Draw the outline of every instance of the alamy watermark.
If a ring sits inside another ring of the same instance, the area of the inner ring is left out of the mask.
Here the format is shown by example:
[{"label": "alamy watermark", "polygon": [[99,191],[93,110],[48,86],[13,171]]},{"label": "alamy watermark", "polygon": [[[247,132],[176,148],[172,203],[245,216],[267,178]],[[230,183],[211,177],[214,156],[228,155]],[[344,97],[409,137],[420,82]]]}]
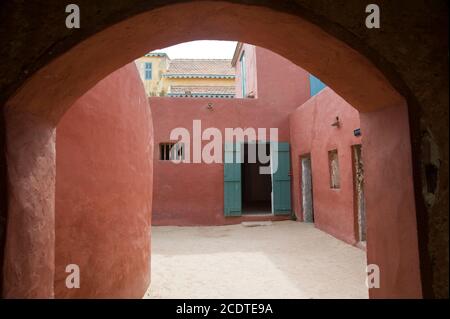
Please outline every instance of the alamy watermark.
[{"label": "alamy watermark", "polygon": [[[170,134],[170,140],[177,142],[170,148],[173,155],[169,159],[175,163],[203,163],[207,164],[218,163],[244,163],[244,161],[251,163],[260,163],[260,174],[272,174],[276,172],[278,168],[278,128],[224,128],[224,135],[220,129],[213,127],[209,127],[202,130],[201,120],[193,120],[192,131],[182,127],[173,128]],[[247,147],[247,159],[245,159],[244,148],[245,144]],[[267,144],[271,147],[262,147]]]},{"label": "alamy watermark", "polygon": [[65,269],[66,273],[70,274],[66,277],[65,284],[68,289],[79,288],[80,288],[80,269],[78,265],[76,264],[68,264]]},{"label": "alamy watermark", "polygon": [[[80,288],[80,267],[76,264],[68,264],[65,269],[66,273],[70,273],[66,276],[65,284],[68,289]],[[376,264],[370,264],[366,266],[366,278],[365,283],[368,289],[376,288],[380,288],[380,267]]]},{"label": "alamy watermark", "polygon": [[380,288],[380,269],[378,265],[376,264],[368,264],[366,268],[367,275],[366,278],[366,285],[369,289],[376,288]]},{"label": "alamy watermark", "polygon": [[[69,29],[74,29],[72,28],[80,29],[80,7],[76,4],[70,4],[66,6],[65,11],[68,14],[65,21],[66,27]],[[365,12],[370,14],[365,18],[365,24],[367,28],[372,29],[374,28],[379,29],[380,27],[380,7],[376,4],[368,4],[365,9]]]},{"label": "alamy watermark", "polygon": [[372,29],[374,28],[379,29],[380,27],[380,9],[378,5],[376,4],[370,4],[366,6],[366,13],[370,14],[366,17],[365,24],[367,28]]},{"label": "alamy watermark", "polygon": [[80,9],[78,5],[74,4],[70,4],[66,6],[65,11],[67,13],[69,13],[66,18],[65,23],[67,28],[70,29],[76,28],[80,28]]}]

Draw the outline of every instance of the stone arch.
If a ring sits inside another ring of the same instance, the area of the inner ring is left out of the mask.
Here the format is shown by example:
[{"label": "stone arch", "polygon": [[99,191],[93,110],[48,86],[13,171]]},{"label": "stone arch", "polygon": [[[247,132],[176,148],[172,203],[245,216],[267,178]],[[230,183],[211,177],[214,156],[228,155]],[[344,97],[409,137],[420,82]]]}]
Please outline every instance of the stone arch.
[{"label": "stone arch", "polygon": [[[340,95],[360,111],[374,111],[400,102],[402,98],[385,77],[368,59],[344,43],[324,31],[319,27],[295,15],[277,11],[267,8],[220,2],[192,2],[166,6],[139,14],[99,32],[78,44],[66,53],[56,58],[33,75],[7,103],[7,108],[22,109],[56,123],[65,111],[79,97],[96,83],[116,69],[151,50],[193,40],[209,39],[228,40],[238,40],[264,47],[283,56],[322,79]],[[177,21],[171,26],[167,21]],[[42,96],[46,98],[43,104]]]},{"label": "stone arch", "polygon": [[[188,40],[209,39],[238,40],[264,47],[282,55],[320,78],[363,114],[364,128],[374,136],[382,129],[386,132],[382,139],[371,139],[371,150],[367,154],[377,163],[367,170],[375,174],[380,171],[393,180],[392,186],[402,190],[390,194],[381,216],[372,215],[372,230],[368,230],[368,250],[369,262],[380,263],[386,275],[383,288],[371,292],[372,297],[418,297],[422,295],[414,198],[406,102],[376,66],[362,54],[297,14],[262,6],[249,6],[233,2],[211,1],[190,1],[156,8],[130,17],[92,35],[38,70],[6,103],[7,154],[9,182],[8,230],[5,261],[31,279],[36,273],[43,274],[35,284],[35,289],[29,290],[26,279],[15,292],[18,296],[46,297],[54,295],[52,273],[54,269],[52,248],[54,244],[54,151],[55,126],[68,108],[81,96],[109,73],[151,50]],[[28,260],[27,255],[31,247],[21,246],[18,231],[32,229],[35,223],[42,225],[39,232],[33,233],[32,247],[43,253],[39,260]],[[386,164],[399,146],[403,148],[402,165],[387,166]],[[379,190],[373,200],[374,205],[381,199]],[[4,286],[5,295],[9,297],[10,283]],[[372,187],[375,191],[382,186],[374,182]],[[385,145],[385,137],[396,137]],[[397,205],[407,201],[406,207],[399,209]],[[403,267],[409,267],[407,273],[402,273]],[[390,244],[393,248],[383,252]],[[384,122],[389,118],[394,119],[389,123]],[[377,152],[382,147],[387,152]]]}]

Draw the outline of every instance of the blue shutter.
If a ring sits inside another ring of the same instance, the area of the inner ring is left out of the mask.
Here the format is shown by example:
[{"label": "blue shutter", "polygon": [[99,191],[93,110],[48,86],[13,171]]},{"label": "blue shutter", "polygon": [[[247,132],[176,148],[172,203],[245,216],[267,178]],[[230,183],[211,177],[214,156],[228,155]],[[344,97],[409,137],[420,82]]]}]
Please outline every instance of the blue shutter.
[{"label": "blue shutter", "polygon": [[224,149],[225,153],[224,170],[224,216],[241,216],[242,212],[242,203],[241,180],[241,175],[240,144],[236,144],[226,143]]},{"label": "blue shutter", "polygon": [[278,166],[277,171],[273,172],[272,179],[272,187],[273,213],[276,215],[291,215],[291,188],[290,165],[290,158],[289,143],[281,142],[276,144],[272,142],[271,152],[272,156],[278,155]]},{"label": "blue shutter", "polygon": [[317,78],[314,76],[310,74],[309,76],[310,86],[310,93],[311,97],[315,95],[320,92],[320,91],[326,87],[326,85]]},{"label": "blue shutter", "polygon": [[241,61],[241,81],[242,93],[242,97],[244,98],[246,97],[247,83],[246,84],[247,80],[246,69],[245,51],[244,51],[241,56],[240,63]]},{"label": "blue shutter", "polygon": [[147,80],[151,80],[152,78],[152,63],[146,62],[145,65],[145,79]]}]

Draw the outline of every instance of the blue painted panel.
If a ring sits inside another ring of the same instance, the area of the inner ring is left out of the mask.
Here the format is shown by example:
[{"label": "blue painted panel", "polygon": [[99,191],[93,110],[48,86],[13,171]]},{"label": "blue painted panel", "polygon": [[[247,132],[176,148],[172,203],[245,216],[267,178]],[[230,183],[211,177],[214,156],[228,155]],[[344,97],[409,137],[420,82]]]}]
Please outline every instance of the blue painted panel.
[{"label": "blue painted panel", "polygon": [[317,78],[314,76],[310,74],[309,76],[310,84],[310,93],[311,97],[315,95],[320,92],[320,91],[326,87],[326,85]]},{"label": "blue painted panel", "polygon": [[246,91],[247,87],[247,83],[246,66],[245,51],[244,51],[241,56],[240,60],[241,64],[241,79],[242,93],[242,97],[245,98],[247,93]]},{"label": "blue painted panel", "polygon": [[241,161],[240,144],[234,144],[226,143],[225,145],[224,180],[224,216],[241,216],[242,212],[242,202],[241,179]]},{"label": "blue painted panel", "polygon": [[290,165],[290,160],[289,143],[281,142],[276,145],[273,142],[272,146],[276,146],[277,147],[272,147],[271,151],[274,156],[276,151],[278,158],[278,166],[277,171],[273,173],[272,180],[273,203],[274,215],[291,215],[291,188]]},{"label": "blue painted panel", "polygon": [[152,63],[148,62],[146,62],[145,65],[145,79],[147,80],[151,80],[152,78]]}]

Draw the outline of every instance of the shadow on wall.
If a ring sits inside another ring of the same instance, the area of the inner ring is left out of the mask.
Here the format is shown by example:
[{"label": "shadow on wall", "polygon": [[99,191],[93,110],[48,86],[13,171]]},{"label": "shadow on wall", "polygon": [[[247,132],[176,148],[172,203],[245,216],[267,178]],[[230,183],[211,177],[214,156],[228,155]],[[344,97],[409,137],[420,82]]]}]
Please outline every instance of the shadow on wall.
[{"label": "shadow on wall", "polygon": [[[151,113],[143,87],[133,63],[112,73],[79,99],[63,117],[57,128],[56,185],[56,245],[55,298],[142,298],[150,282],[150,230],[152,199],[152,165],[153,137]],[[68,275],[65,270],[67,264],[76,264],[80,267],[81,284],[79,289],[68,289],[65,284],[65,280]]]}]

